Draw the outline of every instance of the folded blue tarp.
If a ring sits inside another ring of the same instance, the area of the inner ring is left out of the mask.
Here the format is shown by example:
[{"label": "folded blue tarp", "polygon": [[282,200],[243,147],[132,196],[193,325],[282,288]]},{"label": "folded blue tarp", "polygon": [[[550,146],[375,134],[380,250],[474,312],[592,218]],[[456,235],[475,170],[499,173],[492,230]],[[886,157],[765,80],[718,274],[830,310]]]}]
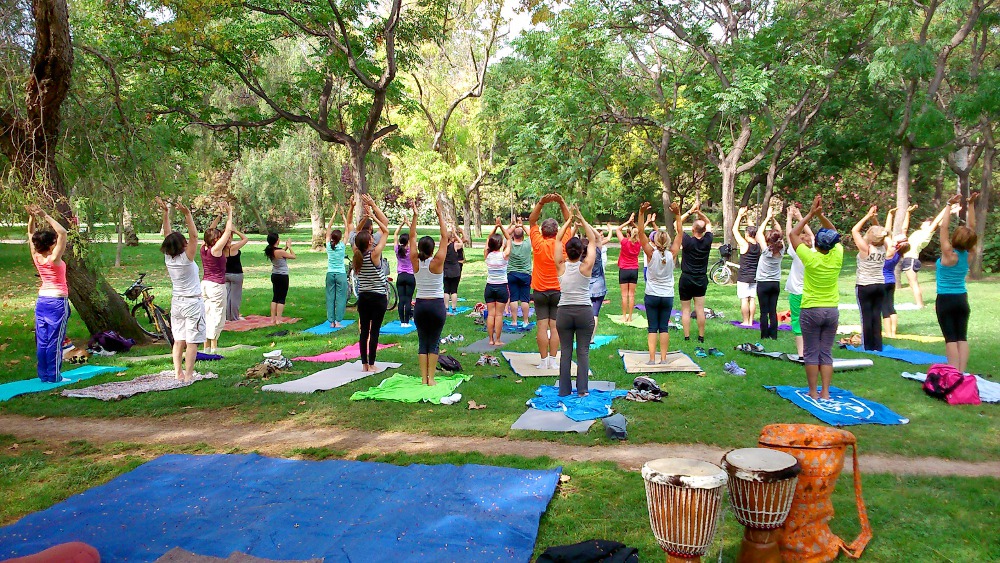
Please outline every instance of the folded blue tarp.
[{"label": "folded blue tarp", "polygon": [[0,529],[0,560],[27,555],[67,541],[83,541],[97,548],[105,563],[153,561],[176,546],[205,556],[224,557],[235,551],[274,560],[323,558],[327,561],[528,561],[532,556],[539,520],[555,490],[560,470],[533,471],[477,465],[396,465],[349,461],[303,461],[267,458],[257,455],[166,455],[141,466],[131,472]]},{"label": "folded blue tarp", "polygon": [[126,371],[127,367],[101,366],[88,365],[61,373],[64,381],[56,383],[46,383],[37,378],[12,382],[0,385],[0,402],[5,401],[19,395],[49,390],[67,385],[105,373],[114,373]]},{"label": "folded blue tarp", "polygon": [[301,332],[319,335],[325,335],[333,333],[353,324],[355,320],[342,320],[340,328],[334,328],[330,326],[330,323],[325,321],[314,327],[302,331]]},{"label": "folded blue tarp", "polygon": [[855,396],[852,392],[830,386],[830,400],[813,399],[808,396],[808,388],[787,386],[765,386],[766,389],[774,391],[781,397],[790,401],[825,423],[835,426],[844,426],[860,424],[871,424],[892,425],[907,424],[908,420],[881,404]]},{"label": "folded blue tarp", "polygon": [[919,365],[928,365],[938,363],[947,363],[947,357],[921,351],[899,348],[889,345],[883,345],[883,351],[876,351],[866,350],[861,347],[847,345],[846,349],[851,351],[879,356],[898,360]]},{"label": "folded blue tarp", "polygon": [[627,395],[627,390],[615,390],[609,391],[590,389],[587,397],[579,397],[575,388],[570,395],[563,397],[558,396],[558,386],[541,385],[535,393],[537,396],[527,401],[527,405],[539,410],[554,412],[563,412],[569,418],[578,422],[606,417],[613,413],[611,405],[613,399]]}]

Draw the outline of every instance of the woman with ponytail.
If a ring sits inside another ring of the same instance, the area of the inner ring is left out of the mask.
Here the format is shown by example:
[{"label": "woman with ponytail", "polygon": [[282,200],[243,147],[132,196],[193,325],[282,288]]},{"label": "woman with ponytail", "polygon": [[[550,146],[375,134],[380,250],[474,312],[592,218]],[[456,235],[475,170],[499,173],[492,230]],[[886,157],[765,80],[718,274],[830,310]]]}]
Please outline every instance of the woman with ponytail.
[{"label": "woman with ponytail", "polygon": [[271,282],[272,286],[272,301],[270,307],[270,313],[272,325],[282,324],[283,312],[289,287],[289,272],[287,260],[297,258],[291,247],[292,242],[287,238],[283,249],[278,248],[281,239],[277,233],[272,232],[267,235],[267,246],[263,251],[272,264]]},{"label": "woman with ponytail", "polygon": [[[755,277],[757,299],[760,306],[760,319],[761,339],[767,339],[778,340],[778,319],[777,308],[780,291],[780,286],[782,262],[785,250],[782,231],[770,207],[756,234],[756,242],[763,250],[759,259],[757,270]],[[768,224],[773,222],[774,226],[770,231],[766,231]]]},{"label": "woman with ponytail", "polygon": [[[360,331],[359,347],[364,371],[374,371],[380,330],[388,306],[386,274],[382,266],[382,252],[389,238],[388,227],[382,220],[384,216],[379,211],[374,213],[379,232],[378,242],[375,242],[372,232],[360,231],[354,239],[353,270],[357,272],[358,294],[357,308],[359,317]],[[377,209],[370,197],[364,196],[364,201],[373,211]]]},{"label": "woman with ponytail", "polygon": [[411,235],[407,232],[401,233],[403,223],[399,224],[393,237],[397,241],[395,248],[397,263],[397,272],[396,281],[398,297],[398,309],[399,321],[402,327],[409,327],[413,316],[413,297],[416,285],[411,258],[410,242]]},{"label": "woman with ponytail", "polygon": [[645,227],[653,221],[653,216],[646,217],[651,206],[649,202],[643,202],[640,207],[639,216],[639,242],[648,262],[646,285],[644,300],[648,323],[648,333],[649,365],[656,364],[656,347],[659,340],[660,364],[666,364],[669,345],[669,326],[674,298],[674,258],[680,250],[683,230],[680,209],[678,203],[672,203],[669,207],[675,217],[675,228],[678,235],[672,241],[668,233],[657,230],[652,231],[652,241],[645,233]]},{"label": "woman with ponytail", "polygon": [[435,204],[439,224],[440,238],[436,253],[434,239],[429,236],[422,237],[417,242],[417,203],[412,204],[412,216],[409,233],[409,257],[416,282],[416,303],[414,307],[413,319],[417,329],[418,339],[418,355],[422,380],[425,385],[435,385],[434,376],[439,356],[439,340],[447,318],[444,289],[444,265],[447,253],[448,228],[444,218],[440,201]]}]

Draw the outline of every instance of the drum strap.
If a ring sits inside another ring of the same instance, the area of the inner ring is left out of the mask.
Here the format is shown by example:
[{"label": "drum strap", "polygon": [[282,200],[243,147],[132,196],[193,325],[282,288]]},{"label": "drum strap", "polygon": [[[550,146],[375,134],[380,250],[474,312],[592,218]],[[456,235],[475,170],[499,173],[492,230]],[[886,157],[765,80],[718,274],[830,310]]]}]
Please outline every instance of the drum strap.
[{"label": "drum strap", "polygon": [[849,545],[842,543],[840,547],[849,558],[855,559],[859,559],[872,537],[872,531],[869,520],[866,507],[862,495],[862,491],[861,478],[856,444],[852,444],[853,462],[853,473],[856,501],[861,531],[858,537]]}]

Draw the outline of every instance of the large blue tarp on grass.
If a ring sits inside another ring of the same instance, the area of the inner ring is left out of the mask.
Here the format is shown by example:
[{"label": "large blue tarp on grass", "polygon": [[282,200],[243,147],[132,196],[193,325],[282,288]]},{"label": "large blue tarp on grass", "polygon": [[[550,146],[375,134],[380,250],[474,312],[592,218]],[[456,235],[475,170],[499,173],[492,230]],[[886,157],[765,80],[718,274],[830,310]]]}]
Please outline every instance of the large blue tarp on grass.
[{"label": "large blue tarp on grass", "polygon": [[342,561],[530,561],[540,520],[558,483],[559,469],[534,471],[479,465],[397,465],[350,461],[301,461],[245,455],[165,455],[107,483],[0,529],[0,560],[30,554],[64,542],[82,541],[97,547],[104,563],[153,561],[176,546],[208,556],[225,557],[235,551],[272,559],[324,558],[327,563]]}]

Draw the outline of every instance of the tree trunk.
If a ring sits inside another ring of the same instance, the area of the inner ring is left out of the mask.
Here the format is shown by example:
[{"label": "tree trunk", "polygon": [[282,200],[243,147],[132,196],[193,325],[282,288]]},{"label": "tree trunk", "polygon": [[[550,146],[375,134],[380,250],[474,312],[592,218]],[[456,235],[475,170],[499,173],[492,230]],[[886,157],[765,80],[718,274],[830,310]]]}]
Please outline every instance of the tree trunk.
[{"label": "tree trunk", "polygon": [[910,206],[909,192],[910,186],[910,170],[912,162],[913,152],[913,147],[909,140],[904,138],[900,148],[900,154],[896,185],[896,206],[901,212],[896,214],[894,219],[893,234],[899,234],[902,232],[905,215],[904,211]]},{"label": "tree trunk", "polygon": [[472,234],[470,218],[471,217],[470,202],[470,197],[468,196],[463,199],[463,230],[469,247],[472,248]]},{"label": "tree trunk", "polygon": [[457,207],[452,197],[442,190],[438,194],[438,200],[443,204],[445,215],[445,220],[447,225],[452,228],[457,227],[458,222]]},{"label": "tree trunk", "polygon": [[123,232],[124,230],[124,219],[120,217],[116,225],[117,238],[116,253],[114,267],[117,268],[121,267],[121,259],[124,242]]},{"label": "tree trunk", "polygon": [[758,226],[763,221],[766,216],[767,209],[769,208],[772,197],[773,197],[774,187],[778,170],[778,160],[781,153],[780,144],[775,150],[774,156],[771,161],[767,174],[765,182],[765,190],[761,202],[760,215],[758,218]]},{"label": "tree trunk", "polygon": [[124,241],[126,246],[133,247],[137,247],[139,244],[139,239],[135,229],[132,215],[126,204],[123,204],[122,211],[122,226],[124,234]]},{"label": "tree trunk", "polygon": [[734,240],[732,234],[732,228],[735,221],[735,186],[737,175],[737,164],[724,161],[719,166],[720,172],[722,176],[722,198],[723,220],[723,234],[724,242],[728,244],[734,244]]},{"label": "tree trunk", "polygon": [[472,197],[473,197],[472,206],[472,217],[478,238],[483,236],[482,205],[482,200],[480,188],[477,187],[473,192]]},{"label": "tree trunk", "polygon": [[668,234],[672,237],[676,234],[674,225],[675,221],[673,213],[669,209],[670,204],[673,200],[673,194],[672,179],[668,163],[668,150],[671,137],[669,131],[663,129],[661,136],[661,140],[657,152],[657,169],[661,184],[661,200],[663,208],[663,215],[665,224]]},{"label": "tree trunk", "polygon": [[994,171],[994,160],[996,156],[996,148],[989,123],[984,126],[984,136],[985,146],[982,157],[983,161],[980,195],[975,210],[977,243],[970,259],[970,278],[975,279],[982,279],[984,271],[983,264],[984,242],[988,217],[991,204],[992,178]]},{"label": "tree trunk", "polygon": [[352,143],[348,145],[351,162],[352,179],[354,183],[354,190],[356,194],[367,194],[368,190],[366,170],[366,158],[368,149],[361,145],[356,143]]},{"label": "tree trunk", "polygon": [[309,142],[310,156],[308,167],[308,182],[311,230],[312,236],[311,245],[314,250],[322,248],[325,242],[323,207],[322,197],[323,193],[323,184],[322,179],[319,175],[319,165],[320,155],[318,141],[314,139]]}]

